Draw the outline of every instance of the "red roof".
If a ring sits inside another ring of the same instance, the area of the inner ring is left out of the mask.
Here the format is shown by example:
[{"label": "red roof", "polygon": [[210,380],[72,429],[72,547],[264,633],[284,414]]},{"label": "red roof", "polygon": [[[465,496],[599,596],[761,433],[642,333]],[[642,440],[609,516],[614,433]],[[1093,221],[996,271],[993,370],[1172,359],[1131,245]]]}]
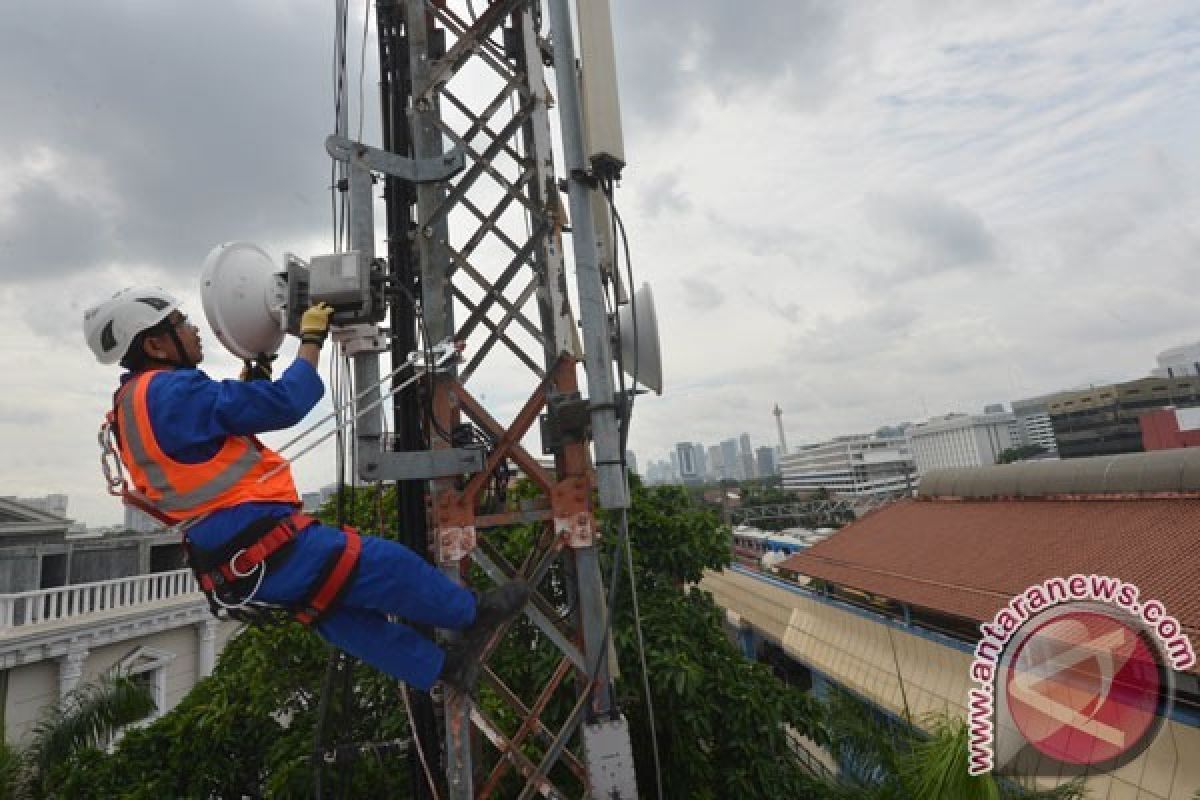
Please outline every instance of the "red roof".
[{"label": "red roof", "polygon": [[904,500],[884,507],[851,524],[824,541],[778,565],[782,568],[890,598],[901,602],[978,621],[989,620],[1011,597],[1048,578],[1092,573],[1114,577],[1139,587],[1141,600],[1157,599],[1185,626],[1195,643],[1200,632],[1200,498],[1134,499],[1096,497],[1077,499],[966,500],[944,499]]}]

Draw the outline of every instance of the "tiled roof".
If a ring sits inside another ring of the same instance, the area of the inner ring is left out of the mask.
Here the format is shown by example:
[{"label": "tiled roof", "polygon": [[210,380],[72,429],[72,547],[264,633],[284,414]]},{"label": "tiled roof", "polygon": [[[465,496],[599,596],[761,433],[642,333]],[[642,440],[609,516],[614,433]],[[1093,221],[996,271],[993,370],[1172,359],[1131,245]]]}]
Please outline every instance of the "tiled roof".
[{"label": "tiled roof", "polygon": [[1157,599],[1187,628],[1195,643],[1200,632],[1200,498],[1125,499],[1093,497],[1088,499],[954,500],[927,499],[898,501],[865,516],[822,542],[778,565],[782,568],[913,605],[978,621],[990,619],[1011,597],[1048,578],[1093,573],[1115,577],[1140,587],[1142,600]]}]

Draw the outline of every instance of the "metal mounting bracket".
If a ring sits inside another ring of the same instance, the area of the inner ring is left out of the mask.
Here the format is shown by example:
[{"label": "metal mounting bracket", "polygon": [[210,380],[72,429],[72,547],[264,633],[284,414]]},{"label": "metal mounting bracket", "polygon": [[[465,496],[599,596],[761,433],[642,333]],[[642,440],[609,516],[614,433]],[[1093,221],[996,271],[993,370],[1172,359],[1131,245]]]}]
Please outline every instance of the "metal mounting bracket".
[{"label": "metal mounting bracket", "polygon": [[484,451],[477,448],[449,448],[440,450],[395,452],[389,451],[375,453],[362,464],[362,476],[368,480],[421,480],[477,473],[484,468]]},{"label": "metal mounting bracket", "polygon": [[462,148],[457,148],[437,158],[427,159],[411,159],[351,140],[343,136],[331,135],[326,138],[325,147],[330,156],[352,166],[386,174],[414,183],[428,183],[446,180],[465,168],[465,156]]}]

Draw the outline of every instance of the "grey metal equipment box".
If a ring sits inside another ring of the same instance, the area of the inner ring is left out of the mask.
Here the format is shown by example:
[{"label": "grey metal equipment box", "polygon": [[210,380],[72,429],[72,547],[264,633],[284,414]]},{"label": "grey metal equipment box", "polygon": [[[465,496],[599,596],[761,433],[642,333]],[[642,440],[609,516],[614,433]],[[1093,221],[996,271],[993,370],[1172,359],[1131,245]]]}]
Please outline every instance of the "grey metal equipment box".
[{"label": "grey metal equipment box", "polygon": [[360,310],[370,306],[370,262],[360,251],[350,251],[344,253],[316,256],[310,261],[309,294],[311,303],[327,302],[337,310]]}]

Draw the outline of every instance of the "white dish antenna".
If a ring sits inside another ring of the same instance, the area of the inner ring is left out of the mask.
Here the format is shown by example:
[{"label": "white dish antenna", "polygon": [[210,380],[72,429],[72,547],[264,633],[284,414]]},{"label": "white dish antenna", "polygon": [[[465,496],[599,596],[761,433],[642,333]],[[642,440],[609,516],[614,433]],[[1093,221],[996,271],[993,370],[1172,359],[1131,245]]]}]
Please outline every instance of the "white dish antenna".
[{"label": "white dish antenna", "polygon": [[221,343],[235,356],[247,360],[276,353],[285,336],[287,293],[286,273],[277,267],[265,251],[249,242],[229,242],[217,246],[205,258],[202,273],[202,304],[207,321]]},{"label": "white dish antenna", "polygon": [[663,386],[662,367],[656,311],[650,286],[644,283],[634,294],[632,301],[618,308],[620,335],[619,345],[623,370],[641,384],[661,395]]}]

